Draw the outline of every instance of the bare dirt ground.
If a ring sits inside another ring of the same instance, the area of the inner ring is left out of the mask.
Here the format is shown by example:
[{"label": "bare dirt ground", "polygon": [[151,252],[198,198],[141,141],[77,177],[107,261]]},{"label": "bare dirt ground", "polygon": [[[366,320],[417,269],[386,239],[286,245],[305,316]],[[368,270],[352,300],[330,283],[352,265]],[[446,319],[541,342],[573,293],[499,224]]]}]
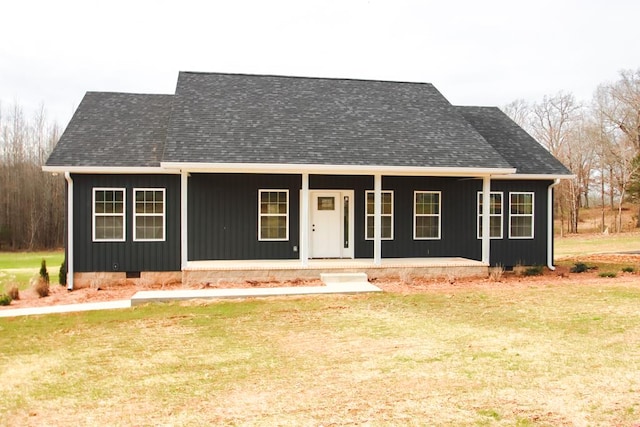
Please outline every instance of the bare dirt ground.
[{"label": "bare dirt ground", "polygon": [[[617,272],[617,278],[600,278],[598,269],[583,273],[571,273],[568,267],[557,267],[554,272],[544,268],[543,275],[526,277],[513,272],[504,272],[500,278],[432,278],[408,277],[384,279],[369,277],[371,282],[387,292],[402,293],[418,293],[432,291],[450,291],[483,287],[491,290],[495,288],[567,283],[576,284],[582,283],[591,285],[613,281],[620,284],[640,286],[640,254],[600,254],[579,256],[579,261],[589,264],[602,262],[628,265],[634,267],[635,272],[631,273]],[[13,300],[9,306],[1,306],[0,310],[42,306],[97,302],[130,299],[136,292],[146,290],[196,289],[212,288],[210,286],[201,286],[185,287],[180,284],[161,285],[157,284],[145,284],[137,285],[131,283],[97,289],[93,288],[85,288],[69,291],[64,287],[55,284],[51,285],[49,297],[39,298],[33,289],[21,290],[19,300]],[[301,286],[318,286],[323,284],[318,280],[294,280],[281,282],[273,281],[248,281],[237,283],[224,283],[213,287],[239,288]]]}]

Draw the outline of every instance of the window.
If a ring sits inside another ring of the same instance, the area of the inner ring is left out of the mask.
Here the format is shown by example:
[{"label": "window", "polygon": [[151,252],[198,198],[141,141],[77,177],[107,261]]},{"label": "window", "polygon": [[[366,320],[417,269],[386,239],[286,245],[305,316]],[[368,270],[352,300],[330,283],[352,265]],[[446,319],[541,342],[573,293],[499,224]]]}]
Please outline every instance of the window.
[{"label": "window", "polygon": [[271,241],[288,240],[288,190],[259,190],[259,199],[258,230],[259,240],[264,241]]},{"label": "window", "polygon": [[125,189],[121,188],[93,188],[93,241],[125,241]]},{"label": "window", "polygon": [[[393,191],[382,191],[381,198],[382,203],[381,216],[381,221],[382,229],[381,236],[382,240],[393,240]],[[365,223],[366,229],[366,234],[365,238],[368,240],[372,240],[375,234],[374,229],[374,191],[366,191],[366,219]]]},{"label": "window", "polygon": [[534,226],[533,222],[534,210],[534,193],[525,193],[515,192],[513,193],[509,193],[510,203],[510,216],[509,237],[514,239],[525,238],[534,238]]},{"label": "window", "polygon": [[440,239],[441,229],[441,192],[416,191],[414,194],[414,239]]},{"label": "window", "polygon": [[163,241],[165,238],[165,189],[158,189],[150,188],[148,189],[134,189],[134,198],[135,202],[134,215],[134,241]]},{"label": "window", "polygon": [[[490,238],[495,239],[501,239],[503,236],[503,219],[502,212],[503,208],[502,199],[502,192],[490,192]],[[477,235],[480,240],[482,237],[482,231],[483,193],[478,191],[477,201],[478,211],[478,222],[477,220],[478,230]]]}]

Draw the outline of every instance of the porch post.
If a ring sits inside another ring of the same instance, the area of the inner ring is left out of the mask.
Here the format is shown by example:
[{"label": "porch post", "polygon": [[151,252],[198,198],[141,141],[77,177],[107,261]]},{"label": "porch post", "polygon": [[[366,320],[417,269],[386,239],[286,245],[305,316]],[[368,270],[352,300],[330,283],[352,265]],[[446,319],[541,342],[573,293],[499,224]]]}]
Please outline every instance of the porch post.
[{"label": "porch post", "polygon": [[374,177],[374,265],[381,265],[381,244],[382,240],[381,236],[382,230],[381,218],[382,202],[382,178],[381,174],[376,174]]},{"label": "porch post", "polygon": [[188,210],[187,206],[188,196],[188,178],[189,174],[183,170],[181,170],[181,206],[180,204],[181,212],[181,269],[183,270],[187,267],[188,259],[188,229],[187,216]]},{"label": "porch post", "polygon": [[490,206],[491,208],[490,191],[491,183],[490,176],[483,177],[482,201],[483,199],[482,208],[482,262],[486,264],[490,264]]},{"label": "porch post", "polygon": [[300,211],[299,250],[299,255],[302,266],[304,267],[308,266],[309,244],[308,246],[309,238],[308,234],[309,232],[309,173],[302,173],[302,186],[300,206]]}]

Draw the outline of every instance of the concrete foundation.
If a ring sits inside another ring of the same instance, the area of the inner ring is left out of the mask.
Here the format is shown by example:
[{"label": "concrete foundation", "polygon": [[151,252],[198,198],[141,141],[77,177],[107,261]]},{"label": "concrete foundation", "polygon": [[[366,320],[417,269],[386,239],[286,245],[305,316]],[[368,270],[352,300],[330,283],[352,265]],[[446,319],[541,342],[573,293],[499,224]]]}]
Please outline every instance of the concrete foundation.
[{"label": "concrete foundation", "polygon": [[289,281],[299,279],[320,279],[322,273],[364,273],[370,279],[395,279],[406,280],[410,278],[443,278],[488,277],[488,266],[479,261],[460,258],[417,258],[413,259],[384,259],[381,265],[374,265],[371,260],[310,260],[307,266],[302,266],[299,260],[260,260],[238,261],[191,261],[182,272],[141,272],[139,278],[127,278],[124,272],[74,273],[74,288],[90,287],[95,288],[116,286],[126,284],[141,285],[164,285],[181,283],[186,287],[193,287],[199,285],[211,285],[241,283],[247,281]]},{"label": "concrete foundation", "polygon": [[183,284],[190,286],[201,284],[209,284],[243,282],[248,280],[263,281],[282,281],[300,279],[320,279],[322,273],[365,273],[369,279],[384,278],[407,278],[412,277],[437,278],[488,277],[488,266],[478,261],[459,258],[426,258],[424,259],[384,259],[382,265],[376,266],[368,260],[310,260],[307,267],[302,267],[299,261],[202,261],[190,262],[183,272]]},{"label": "concrete foundation", "polygon": [[125,272],[92,272],[74,273],[74,288],[77,289],[90,287],[95,289],[130,284],[142,286],[143,285],[165,285],[178,283],[182,283],[182,272],[177,271],[173,272],[141,272],[139,278],[127,278]]}]

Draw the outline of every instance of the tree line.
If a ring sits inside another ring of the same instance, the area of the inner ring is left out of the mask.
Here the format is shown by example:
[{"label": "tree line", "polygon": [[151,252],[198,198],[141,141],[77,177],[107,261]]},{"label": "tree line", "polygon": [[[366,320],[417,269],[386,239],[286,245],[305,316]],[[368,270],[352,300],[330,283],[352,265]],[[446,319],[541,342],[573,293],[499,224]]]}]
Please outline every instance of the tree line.
[{"label": "tree line", "polygon": [[[601,208],[601,231],[621,231],[626,227],[622,220],[622,211],[624,202],[638,204],[640,197],[640,68],[636,70],[623,70],[616,81],[602,84],[597,87],[591,101],[587,103],[579,103],[571,93],[560,92],[552,96],[544,96],[542,100],[532,103],[519,99],[505,106],[503,110],[569,168],[576,177],[571,180],[564,180],[556,189],[556,216],[561,219],[561,232],[578,233],[580,208],[589,208],[593,202]],[[605,223],[605,211],[607,207],[617,213],[613,224]],[[633,227],[640,227],[640,210],[634,216]]]},{"label": "tree line", "polygon": [[64,177],[43,172],[41,168],[60,136],[60,130],[57,124],[49,122],[43,107],[30,118],[26,117],[21,107],[17,103],[5,110],[0,104],[0,250],[28,250],[58,248],[64,245],[65,194]]}]

